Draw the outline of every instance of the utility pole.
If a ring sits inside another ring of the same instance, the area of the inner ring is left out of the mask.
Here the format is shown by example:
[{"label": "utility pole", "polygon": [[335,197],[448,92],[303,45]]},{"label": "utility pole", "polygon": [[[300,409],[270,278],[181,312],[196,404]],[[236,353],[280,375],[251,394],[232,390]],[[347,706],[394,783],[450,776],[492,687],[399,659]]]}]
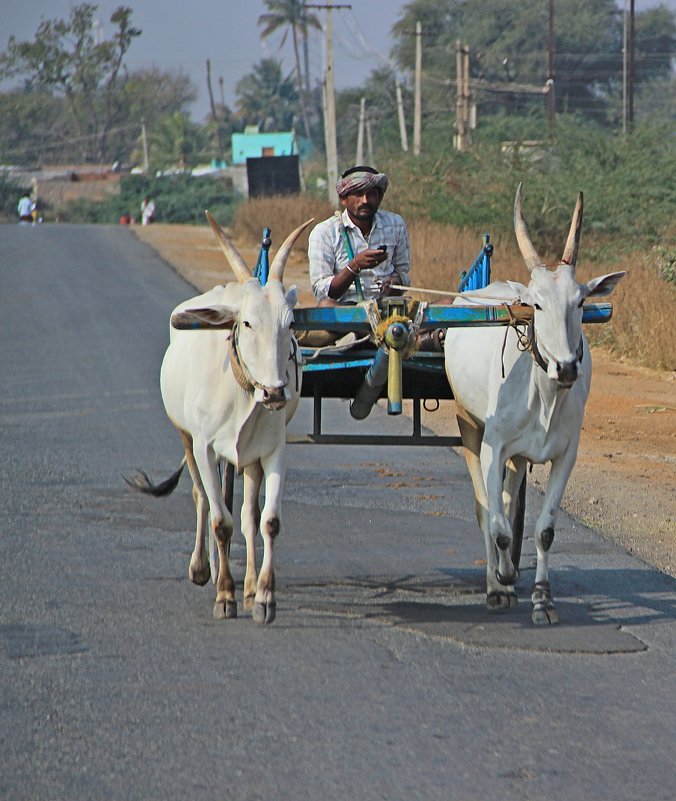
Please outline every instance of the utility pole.
[{"label": "utility pole", "polygon": [[398,113],[398,117],[400,133],[401,145],[403,151],[408,152],[408,142],[405,121],[402,95],[401,88],[399,81],[397,79],[396,84],[396,93]]},{"label": "utility pole", "polygon": [[333,61],[333,28],[332,7],[327,7],[326,46],[326,56],[327,60],[325,77],[326,93],[326,117],[325,121],[328,186],[329,199],[333,200],[338,173],[335,104],[334,66]]},{"label": "utility pole", "polygon": [[469,129],[470,125],[469,114],[469,68],[470,52],[469,47],[461,44],[460,40],[456,40],[456,123],[457,133],[455,139],[455,149],[461,152],[465,151],[469,144]]},{"label": "utility pole", "polygon": [[367,152],[368,160],[367,158],[368,164],[373,164],[373,146],[371,126],[371,121],[367,116],[366,123]]},{"label": "utility pole", "polygon": [[627,86],[628,66],[628,52],[627,48],[628,42],[627,11],[627,0],[624,0],[623,17],[623,47],[622,51],[623,57],[623,99],[622,122],[622,129],[623,135],[627,133]]},{"label": "utility pole", "polygon": [[554,0],[549,0],[548,28],[547,49],[547,58],[548,62],[547,73],[547,109],[548,129],[550,138],[554,137],[555,107],[554,82],[553,60],[554,56]]},{"label": "utility pole", "polygon": [[417,20],[416,27],[415,87],[414,114],[413,143],[413,151],[415,156],[419,156],[421,148],[421,94],[422,72],[422,31],[421,22]]},{"label": "utility pole", "polygon": [[332,13],[333,9],[352,8],[347,4],[306,4],[305,8],[321,9],[327,11],[327,22],[325,30],[326,65],[325,70],[324,93],[324,115],[326,156],[327,160],[328,198],[331,203],[335,200],[335,187],[338,176],[337,141],[336,132],[335,99],[334,67],[333,58],[333,20]]},{"label": "utility pole", "polygon": [[463,59],[463,115],[467,146],[471,145],[471,136],[470,132],[471,128],[470,117],[470,86],[469,82],[470,62],[470,48],[466,44],[462,51]]},{"label": "utility pole", "polygon": [[632,130],[634,121],[634,99],[635,65],[634,61],[635,51],[635,0],[630,0],[629,21],[628,46],[628,66],[627,89],[627,127],[630,132]]},{"label": "utility pole", "polygon": [[366,97],[362,97],[360,103],[360,110],[356,153],[355,164],[359,165],[363,164],[363,148],[365,125]]},{"label": "utility pole", "polygon": [[222,160],[224,156],[224,147],[222,139],[222,132],[219,119],[217,115],[215,103],[213,94],[211,76],[211,66],[210,59],[206,59],[206,71],[208,92],[210,101],[210,105],[213,123],[216,127],[218,150],[218,156],[219,160]]},{"label": "utility pole", "polygon": [[148,151],[147,134],[146,127],[145,118],[142,118],[142,133],[143,155],[144,161],[143,168],[144,174],[147,174],[149,167]]}]

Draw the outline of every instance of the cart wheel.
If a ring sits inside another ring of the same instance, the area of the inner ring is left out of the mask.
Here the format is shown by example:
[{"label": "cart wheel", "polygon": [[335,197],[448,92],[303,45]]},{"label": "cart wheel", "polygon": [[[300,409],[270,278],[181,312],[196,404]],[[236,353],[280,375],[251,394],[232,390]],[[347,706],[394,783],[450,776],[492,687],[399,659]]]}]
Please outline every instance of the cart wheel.
[{"label": "cart wheel", "polygon": [[519,570],[523,538],[524,525],[526,505],[526,494],[527,482],[526,475],[524,475],[517,497],[516,509],[512,523],[512,540],[510,553],[515,569]]}]

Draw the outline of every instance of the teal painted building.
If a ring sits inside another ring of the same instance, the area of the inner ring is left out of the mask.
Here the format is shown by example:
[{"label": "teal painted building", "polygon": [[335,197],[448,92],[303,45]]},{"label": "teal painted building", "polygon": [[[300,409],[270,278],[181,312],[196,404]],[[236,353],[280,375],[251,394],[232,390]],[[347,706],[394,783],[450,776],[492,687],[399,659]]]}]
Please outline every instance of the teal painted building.
[{"label": "teal painted building", "polygon": [[243,133],[232,133],[231,140],[233,165],[245,165],[247,158],[254,158],[298,155],[303,160],[312,154],[312,143],[303,137],[298,136],[295,131],[275,132],[259,132],[258,126],[247,126]]},{"label": "teal painted building", "polygon": [[232,133],[232,164],[246,164],[247,158],[272,157],[298,155],[299,153],[297,138],[295,132],[267,132],[261,133],[256,128],[252,131],[245,130],[245,133]]}]

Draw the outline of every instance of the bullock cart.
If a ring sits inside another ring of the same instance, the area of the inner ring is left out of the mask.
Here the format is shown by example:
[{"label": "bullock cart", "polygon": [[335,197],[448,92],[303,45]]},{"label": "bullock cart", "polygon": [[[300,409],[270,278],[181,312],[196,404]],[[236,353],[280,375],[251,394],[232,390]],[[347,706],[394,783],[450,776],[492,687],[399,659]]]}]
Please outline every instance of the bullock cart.
[{"label": "bullock cart", "polygon": [[[293,243],[310,220],[289,235],[269,267],[270,230],[266,229],[253,277],[218,224],[208,217],[249,303],[247,314],[256,318],[256,326],[243,317],[250,357],[254,362],[266,344],[255,331],[272,327],[268,314],[260,311],[276,298],[278,310],[273,366],[285,365],[284,371],[265,383],[254,379],[240,356],[240,309],[211,297],[234,291],[221,287],[177,307],[171,319],[174,329],[232,328],[227,359],[218,350],[214,363],[229,365],[211,372],[237,383],[243,391],[227,397],[247,400],[247,414],[265,404],[268,410],[281,409],[292,399],[290,414],[273,419],[286,425],[300,397],[313,398],[313,432],[286,438],[290,444],[335,444],[464,446],[477,502],[477,517],[487,544],[487,606],[492,609],[514,607],[523,535],[527,462],[553,464],[535,534],[539,563],[532,595],[534,624],[559,622],[549,585],[546,559],[553,539],[556,511],[574,460],[591,374],[591,364],[581,324],[605,322],[613,315],[610,303],[584,303],[587,298],[608,296],[625,273],[609,273],[582,284],[574,280],[582,217],[582,192],[578,198],[562,260],[552,271],[545,266],[532,245],[521,212],[521,184],[515,198],[515,234],[532,280],[528,286],[513,282],[489,282],[493,246],[485,233],[480,254],[461,279],[458,292],[435,292],[431,294],[456,296],[452,303],[429,303],[404,296],[359,301],[356,305],[294,309],[295,291],[286,294],[282,285],[283,268]],[[207,468],[224,467],[220,478],[209,474],[210,512],[219,548],[219,594],[214,612],[220,616],[235,616],[234,584],[226,566],[231,527],[213,520],[213,505],[226,523],[231,520],[234,463],[242,459],[223,439],[219,453]],[[386,398],[388,415],[402,415],[405,398],[413,404],[411,435],[326,434],[322,430],[322,402],[330,397],[349,400],[352,419],[363,421],[379,398]],[[420,406],[432,410],[445,400],[455,400],[461,437],[423,435]],[[259,577],[254,617],[260,622],[273,622],[275,613],[270,545],[278,529],[269,531],[268,573]],[[198,508],[195,560],[201,571],[192,579],[200,584],[207,574],[204,550],[204,499]],[[260,484],[250,477],[247,510],[247,558],[257,525],[255,510]],[[333,335],[325,348],[298,347],[289,326],[300,332],[326,331]],[[144,474],[131,485],[150,494],[163,494],[163,486],[175,487],[182,467],[164,485],[153,486]],[[512,404],[496,413],[497,393],[509,382]],[[262,457],[239,466],[261,472]],[[193,440],[186,435],[186,462],[194,453]],[[426,341],[438,344],[445,333],[445,348],[424,349]],[[482,441],[490,421],[492,439],[484,450]],[[274,431],[280,454],[285,435]],[[555,412],[560,428],[549,426]],[[216,337],[212,349],[226,346]],[[179,340],[188,350],[191,338]],[[262,293],[266,302],[251,300]],[[165,393],[173,400],[170,382]],[[507,451],[507,440],[518,450]]]}]

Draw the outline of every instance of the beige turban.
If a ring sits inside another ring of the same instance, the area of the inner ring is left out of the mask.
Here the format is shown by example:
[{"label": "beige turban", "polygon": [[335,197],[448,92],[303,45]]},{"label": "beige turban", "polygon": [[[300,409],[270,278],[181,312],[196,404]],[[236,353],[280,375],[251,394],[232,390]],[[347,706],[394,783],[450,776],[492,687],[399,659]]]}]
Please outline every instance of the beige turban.
[{"label": "beige turban", "polygon": [[355,192],[361,193],[377,187],[384,194],[388,186],[388,177],[383,173],[372,173],[365,171],[357,171],[339,179],[336,184],[336,189],[339,197],[344,197],[349,194]]}]

